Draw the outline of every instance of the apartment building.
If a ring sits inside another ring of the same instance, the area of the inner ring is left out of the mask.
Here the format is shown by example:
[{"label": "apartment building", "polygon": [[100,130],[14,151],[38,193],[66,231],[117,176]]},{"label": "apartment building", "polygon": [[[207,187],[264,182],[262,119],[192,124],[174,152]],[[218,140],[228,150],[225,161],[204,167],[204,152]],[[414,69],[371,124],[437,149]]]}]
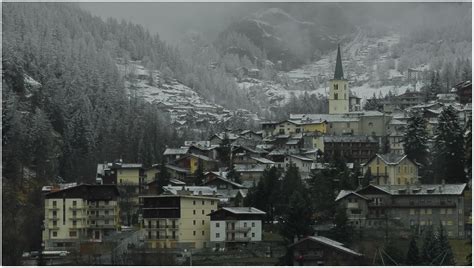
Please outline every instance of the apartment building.
[{"label": "apartment building", "polygon": [[119,197],[119,193],[115,185],[93,185],[84,184],[56,191],[54,190],[45,194],[44,205],[44,228],[42,236],[46,250],[53,250],[77,248],[82,241],[90,241],[101,242],[104,237],[119,229],[120,225],[119,216],[119,209],[117,201]]},{"label": "apartment building", "polygon": [[400,155],[393,153],[388,154],[377,154],[370,159],[367,163],[363,164],[363,171],[364,175],[368,173],[374,178],[373,184],[380,185],[400,185],[413,184],[418,181],[418,166],[420,165],[406,157],[408,155]]},{"label": "apartment building", "polygon": [[464,197],[466,189],[466,183],[463,184],[442,184],[388,185],[370,185],[357,191],[341,191],[336,198],[336,202],[341,206],[345,208],[350,224],[357,228],[372,229],[395,228],[399,228],[407,230],[421,230],[427,226],[432,225],[437,226],[441,223],[445,227],[448,237],[453,238],[465,238],[465,219],[466,215]]},{"label": "apartment building", "polygon": [[210,214],[211,222],[210,229],[211,237],[210,239],[218,249],[220,246],[226,247],[231,246],[230,244],[238,243],[255,242],[262,240],[262,221],[266,213],[253,207],[223,207],[218,210]]},{"label": "apartment building", "polygon": [[150,248],[180,248],[201,249],[209,246],[210,236],[209,230],[210,224],[210,219],[209,214],[217,210],[219,198],[213,196],[195,195],[188,191],[180,191],[175,195],[166,195],[142,196],[143,202],[142,206],[143,216],[143,228],[145,229],[147,246]]}]

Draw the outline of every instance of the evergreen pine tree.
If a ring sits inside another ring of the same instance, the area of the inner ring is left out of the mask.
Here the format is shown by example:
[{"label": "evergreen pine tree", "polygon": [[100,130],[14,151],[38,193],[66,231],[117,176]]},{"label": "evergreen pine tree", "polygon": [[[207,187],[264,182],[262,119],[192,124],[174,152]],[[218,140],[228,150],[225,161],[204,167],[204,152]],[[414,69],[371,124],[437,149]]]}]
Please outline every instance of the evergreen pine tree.
[{"label": "evergreen pine tree", "polygon": [[353,231],[351,226],[348,223],[348,219],[346,213],[346,209],[341,206],[339,206],[336,210],[334,222],[335,226],[331,231],[330,234],[331,238],[339,242],[345,243],[350,243],[352,240],[352,235]]},{"label": "evergreen pine tree", "polygon": [[298,187],[298,189],[292,193],[289,199],[289,202],[286,208],[282,217],[281,226],[280,232],[287,242],[292,242],[295,236],[300,239],[308,235],[312,235],[313,231],[311,227],[312,221],[312,215],[313,211],[309,199],[307,195],[307,191],[303,187]]},{"label": "evergreen pine tree", "polygon": [[194,174],[194,185],[199,186],[203,184],[204,182],[204,178],[205,178],[203,170],[201,161],[199,161],[198,166]]},{"label": "evergreen pine tree", "polygon": [[430,265],[432,262],[439,254],[436,240],[432,225],[430,225],[424,230],[423,235],[423,243],[421,253],[421,257],[423,265]]},{"label": "evergreen pine tree", "polygon": [[448,183],[466,182],[466,178],[464,168],[464,156],[465,158],[463,132],[456,111],[452,106],[448,106],[443,109],[440,116],[439,116],[437,128],[435,132],[433,160],[433,167],[435,178],[438,183],[443,179]]},{"label": "evergreen pine tree", "polygon": [[429,154],[428,141],[429,137],[426,128],[426,121],[421,114],[412,114],[408,120],[408,124],[404,135],[402,140],[405,153],[406,153],[408,158],[421,164],[420,175],[421,176],[425,175],[424,172],[429,162],[428,158]]},{"label": "evergreen pine tree", "polygon": [[434,261],[433,265],[451,266],[456,264],[455,263],[454,256],[452,250],[451,245],[450,245],[444,228],[440,222],[439,226],[438,231],[435,237],[437,248],[436,252],[439,253],[439,254]]},{"label": "evergreen pine tree", "polygon": [[411,238],[405,261],[405,264],[411,266],[420,265],[422,264],[421,261],[418,247],[416,243],[416,239],[414,235]]}]

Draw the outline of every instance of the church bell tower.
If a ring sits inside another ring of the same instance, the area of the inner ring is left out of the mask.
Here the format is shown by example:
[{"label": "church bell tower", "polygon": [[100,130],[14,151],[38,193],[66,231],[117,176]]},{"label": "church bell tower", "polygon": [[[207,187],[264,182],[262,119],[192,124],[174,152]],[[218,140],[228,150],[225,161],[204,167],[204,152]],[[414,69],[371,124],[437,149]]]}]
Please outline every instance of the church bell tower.
[{"label": "church bell tower", "polygon": [[330,87],[329,92],[329,114],[339,114],[348,113],[350,108],[349,107],[349,92],[348,81],[344,78],[341,55],[340,46],[338,46],[335,71],[334,78],[330,80],[329,87]]}]

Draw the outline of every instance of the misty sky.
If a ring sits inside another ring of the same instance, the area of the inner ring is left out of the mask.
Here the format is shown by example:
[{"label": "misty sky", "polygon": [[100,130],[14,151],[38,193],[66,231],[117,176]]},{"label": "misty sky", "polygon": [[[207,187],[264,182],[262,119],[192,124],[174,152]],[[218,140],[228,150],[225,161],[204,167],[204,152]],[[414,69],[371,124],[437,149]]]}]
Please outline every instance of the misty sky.
[{"label": "misty sky", "polygon": [[128,20],[142,25],[154,33],[159,33],[160,37],[168,41],[175,41],[188,31],[196,31],[201,32],[212,38],[213,38],[232,21],[246,14],[250,14],[261,8],[266,4],[260,3],[78,3],[81,7],[95,15],[101,16],[102,18],[113,17]]},{"label": "misty sky", "polygon": [[354,22],[370,18],[377,23],[385,21],[391,24],[405,24],[401,29],[413,26],[413,22],[420,21],[424,23],[439,23],[443,20],[451,20],[460,16],[459,10],[469,10],[470,18],[471,3],[352,3],[253,3],[246,2],[210,3],[130,3],[110,2],[108,3],[78,3],[80,7],[103,18],[112,17],[129,21],[142,25],[153,33],[158,33],[162,39],[172,43],[178,41],[184,33],[194,31],[202,33],[212,41],[215,37],[232,22],[262,10],[272,7],[280,7],[295,16],[301,15],[308,19],[314,18],[313,14],[320,12],[319,16],[325,21],[338,17],[331,14],[331,7],[340,6],[347,17],[357,18]]}]

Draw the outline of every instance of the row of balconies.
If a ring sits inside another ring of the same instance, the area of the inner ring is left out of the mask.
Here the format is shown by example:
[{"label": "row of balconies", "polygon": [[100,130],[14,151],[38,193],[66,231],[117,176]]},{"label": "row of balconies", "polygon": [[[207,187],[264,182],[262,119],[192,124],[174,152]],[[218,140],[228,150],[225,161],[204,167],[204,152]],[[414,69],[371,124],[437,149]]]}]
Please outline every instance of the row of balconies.
[{"label": "row of balconies", "polygon": [[235,233],[239,232],[246,233],[250,231],[252,229],[249,227],[236,227],[234,228],[228,228],[227,227],[226,232],[231,233]]},{"label": "row of balconies", "polygon": [[178,225],[172,226],[174,225],[161,225],[159,226],[146,226],[146,229],[153,230],[158,230],[171,229],[175,230],[179,229]]},{"label": "row of balconies", "polygon": [[154,235],[148,236],[147,234],[147,239],[152,240],[179,240],[179,236],[177,235],[173,236],[169,235],[165,235],[161,236],[160,234],[160,236]]}]

